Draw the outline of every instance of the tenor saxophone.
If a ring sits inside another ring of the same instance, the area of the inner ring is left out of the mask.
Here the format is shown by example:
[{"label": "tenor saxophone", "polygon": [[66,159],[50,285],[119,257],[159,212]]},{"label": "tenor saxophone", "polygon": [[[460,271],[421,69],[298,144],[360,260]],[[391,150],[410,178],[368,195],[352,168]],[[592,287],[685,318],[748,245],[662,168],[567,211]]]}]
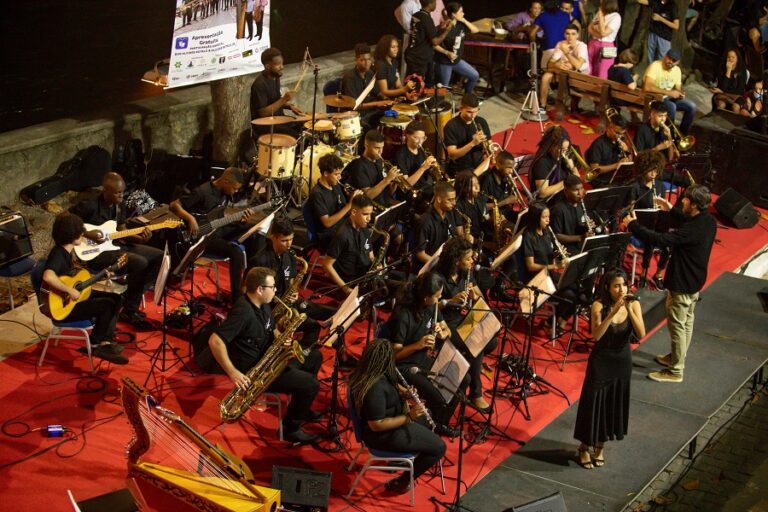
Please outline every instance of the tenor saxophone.
[{"label": "tenor saxophone", "polygon": [[[300,269],[289,286],[283,294],[281,299],[273,310],[272,314],[276,321],[283,316],[286,312],[285,306],[288,301],[288,298],[296,293],[308,270],[308,264],[306,260],[297,255],[291,250],[290,253],[295,258],[297,265]],[[300,307],[301,300],[298,300],[296,303],[292,304],[300,309],[304,309]]]},{"label": "tenor saxophone", "polygon": [[379,234],[383,238],[383,242],[370,267],[369,272],[375,270],[379,265],[383,263],[389,246],[390,234],[385,230],[378,230],[375,226],[371,226],[372,231]]},{"label": "tenor saxophone", "polygon": [[244,391],[237,386],[220,402],[220,416],[223,421],[233,422],[239,419],[251,406],[256,400],[282,372],[290,361],[295,358],[303,363],[304,357],[302,348],[296,340],[292,340],[293,333],[306,318],[306,314],[301,314],[296,310],[291,308],[275,296],[276,301],[284,307],[287,315],[287,323],[284,323],[284,331],[273,342],[257,363],[246,374],[250,381],[250,385]]}]

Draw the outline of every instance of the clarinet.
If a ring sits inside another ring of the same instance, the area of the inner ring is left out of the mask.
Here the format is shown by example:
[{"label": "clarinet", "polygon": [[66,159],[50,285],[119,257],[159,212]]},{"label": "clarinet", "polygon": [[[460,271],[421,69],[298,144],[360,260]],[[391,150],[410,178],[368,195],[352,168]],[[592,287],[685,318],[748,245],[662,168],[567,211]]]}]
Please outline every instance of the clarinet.
[{"label": "clarinet", "polygon": [[[395,368],[399,382],[406,388],[406,398],[413,401],[417,405],[423,405],[419,397],[415,388],[409,385],[399,370]],[[426,420],[429,424],[433,431],[437,427],[429,412],[425,406],[424,408],[424,415]]]}]

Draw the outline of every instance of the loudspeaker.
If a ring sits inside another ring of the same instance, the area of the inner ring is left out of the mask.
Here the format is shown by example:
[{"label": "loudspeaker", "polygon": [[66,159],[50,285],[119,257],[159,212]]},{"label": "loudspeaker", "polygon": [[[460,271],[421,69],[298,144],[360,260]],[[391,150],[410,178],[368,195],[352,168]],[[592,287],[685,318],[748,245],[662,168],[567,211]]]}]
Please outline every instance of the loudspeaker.
[{"label": "loudspeaker", "polygon": [[503,512],[567,512],[567,510],[562,494],[559,492],[551,495],[520,506],[515,506]]},{"label": "loudspeaker", "polygon": [[8,265],[26,257],[31,256],[33,252],[28,228],[25,220],[18,212],[16,212],[0,215],[0,266]]},{"label": "loudspeaker", "polygon": [[328,510],[328,506],[331,488],[331,481],[332,473],[289,467],[274,466],[272,476],[272,487],[281,491],[281,504],[286,510],[300,511],[323,512]]},{"label": "loudspeaker", "polygon": [[740,229],[750,228],[757,224],[759,217],[758,213],[749,201],[743,196],[731,188],[727,188],[722,194],[715,203],[715,208],[720,214],[728,219],[733,224]]}]

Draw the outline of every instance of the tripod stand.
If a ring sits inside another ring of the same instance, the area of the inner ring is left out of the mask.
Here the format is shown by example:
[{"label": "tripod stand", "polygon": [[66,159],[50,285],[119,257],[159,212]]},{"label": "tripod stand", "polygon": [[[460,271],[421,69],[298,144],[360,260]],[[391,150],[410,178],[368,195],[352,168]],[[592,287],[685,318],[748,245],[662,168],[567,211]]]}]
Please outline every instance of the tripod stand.
[{"label": "tripod stand", "polygon": [[[541,109],[538,97],[538,80],[539,74],[538,65],[537,44],[533,41],[530,45],[531,67],[527,74],[529,78],[529,89],[516,119],[512,126],[513,133],[521,118],[530,121],[538,121],[541,133],[544,134],[544,127],[543,123],[547,118],[546,111]],[[511,136],[508,140],[505,133],[505,138],[504,149],[507,150],[507,143],[511,140]]]}]

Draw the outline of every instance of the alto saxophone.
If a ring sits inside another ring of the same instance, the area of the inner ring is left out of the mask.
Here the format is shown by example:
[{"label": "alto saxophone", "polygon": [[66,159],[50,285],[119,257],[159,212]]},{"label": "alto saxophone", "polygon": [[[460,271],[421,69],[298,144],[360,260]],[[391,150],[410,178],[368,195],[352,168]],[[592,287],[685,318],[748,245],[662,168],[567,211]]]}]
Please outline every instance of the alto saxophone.
[{"label": "alto saxophone", "polygon": [[220,402],[220,416],[223,421],[233,422],[239,419],[251,406],[256,400],[282,372],[290,361],[295,358],[303,363],[304,359],[303,349],[297,341],[292,339],[293,333],[306,318],[306,314],[301,314],[296,310],[291,308],[275,296],[276,301],[284,307],[287,315],[287,322],[284,326],[284,330],[273,342],[257,363],[246,374],[250,381],[250,385],[244,391],[237,386]]},{"label": "alto saxophone", "polygon": [[[422,405],[422,403],[415,388],[409,385],[399,370],[395,368],[399,382],[407,390],[406,395],[407,399],[411,400],[418,405]],[[424,407],[424,417],[431,427],[433,431],[437,426],[426,407]]]},{"label": "alto saxophone", "polygon": [[378,233],[383,239],[383,242],[371,265],[369,272],[374,270],[383,263],[389,246],[390,234],[385,230],[380,230],[372,225],[371,229],[374,233]]},{"label": "alto saxophone", "polygon": [[[273,310],[272,314],[276,321],[286,313],[285,305],[291,296],[296,294],[301,283],[309,268],[307,261],[296,254],[291,249],[290,254],[295,258],[297,265],[300,269],[289,286],[283,294],[281,300]],[[299,299],[291,305],[298,307],[296,309],[303,309],[307,305]]]}]

